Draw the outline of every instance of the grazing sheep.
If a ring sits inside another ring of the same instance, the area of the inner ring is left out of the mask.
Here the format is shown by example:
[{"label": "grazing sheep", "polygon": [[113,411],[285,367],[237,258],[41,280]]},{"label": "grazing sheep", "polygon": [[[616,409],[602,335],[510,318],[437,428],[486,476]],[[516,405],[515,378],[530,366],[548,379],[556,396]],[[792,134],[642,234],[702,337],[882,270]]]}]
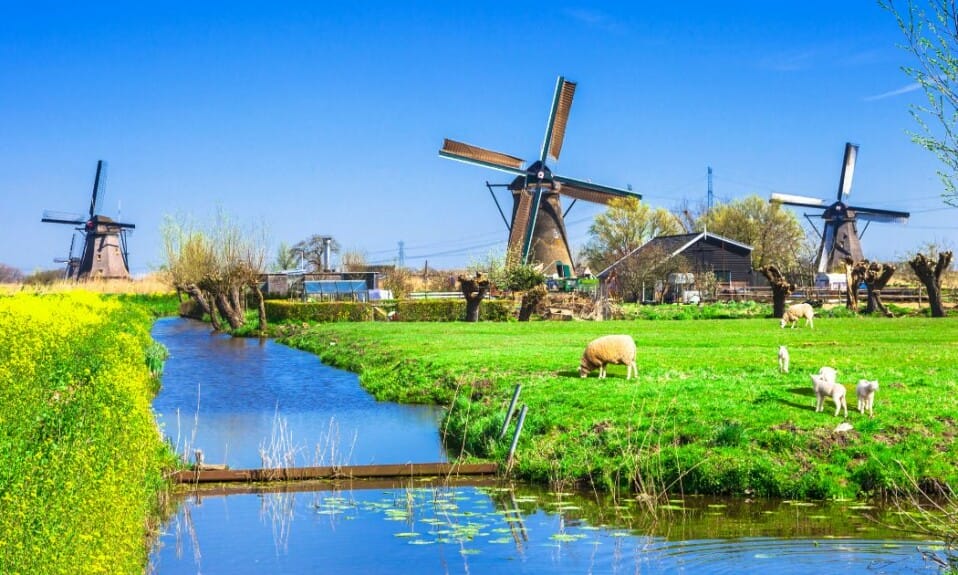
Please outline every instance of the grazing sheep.
[{"label": "grazing sheep", "polygon": [[856,387],[857,407],[860,413],[863,414],[867,411],[870,417],[873,416],[873,405],[874,395],[879,387],[878,380],[871,381],[863,379],[858,382]]},{"label": "grazing sheep", "polygon": [[780,372],[785,373],[789,373],[789,354],[785,345],[779,346],[778,357]]},{"label": "grazing sheep", "polygon": [[633,371],[637,377],[636,356],[636,346],[632,337],[628,335],[606,335],[591,341],[587,346],[580,361],[579,374],[583,379],[593,370],[599,368],[599,378],[606,378],[606,364],[619,364],[627,366],[627,379],[631,378]]},{"label": "grazing sheep", "polygon": [[782,315],[780,326],[784,328],[788,323],[793,329],[800,318],[805,318],[805,323],[808,327],[813,328],[813,324],[814,310],[810,304],[806,303],[790,305]]},{"label": "grazing sheep", "polygon": [[826,396],[831,397],[836,406],[835,416],[838,416],[840,411],[844,408],[844,414],[847,418],[846,390],[844,386],[838,383],[828,381],[826,377],[820,374],[810,374],[817,400],[816,412],[823,412],[823,405]]}]

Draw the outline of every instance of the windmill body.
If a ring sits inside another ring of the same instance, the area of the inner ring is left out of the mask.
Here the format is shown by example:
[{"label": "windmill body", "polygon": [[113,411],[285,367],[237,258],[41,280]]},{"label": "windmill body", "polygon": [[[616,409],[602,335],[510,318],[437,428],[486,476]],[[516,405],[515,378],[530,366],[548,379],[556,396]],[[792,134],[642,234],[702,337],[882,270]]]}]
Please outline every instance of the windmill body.
[{"label": "windmill body", "polygon": [[72,242],[70,256],[67,262],[67,278],[81,280],[90,279],[130,279],[126,243],[126,231],[135,228],[134,224],[115,221],[108,217],[96,213],[101,199],[102,175],[103,161],[98,161],[96,174],[88,217],[78,216],[58,217],[45,212],[41,222],[71,225],[83,233],[83,248],[79,258],[74,258]]},{"label": "windmill body", "polygon": [[559,264],[567,270],[573,269],[573,260],[564,223],[564,215],[560,195],[572,198],[573,202],[580,200],[605,204],[615,197],[631,197],[642,199],[640,195],[627,190],[594,184],[590,182],[553,174],[547,163],[548,159],[558,160],[564,138],[566,125],[576,85],[560,76],[557,81],[556,90],[543,144],[538,160],[527,167],[525,161],[517,157],[452,140],[446,139],[439,152],[440,156],[513,174],[515,178],[507,186],[513,196],[513,206],[509,229],[508,252],[518,256],[521,262],[548,266]]},{"label": "windmill body", "polygon": [[844,159],[836,200],[830,204],[825,200],[809,197],[774,193],[769,202],[801,207],[821,209],[822,226],[820,243],[816,256],[816,269],[819,274],[827,274],[841,271],[845,260],[860,261],[864,258],[857,222],[906,222],[911,213],[906,212],[849,205],[845,200],[850,193],[857,156],[858,145],[846,143]]}]

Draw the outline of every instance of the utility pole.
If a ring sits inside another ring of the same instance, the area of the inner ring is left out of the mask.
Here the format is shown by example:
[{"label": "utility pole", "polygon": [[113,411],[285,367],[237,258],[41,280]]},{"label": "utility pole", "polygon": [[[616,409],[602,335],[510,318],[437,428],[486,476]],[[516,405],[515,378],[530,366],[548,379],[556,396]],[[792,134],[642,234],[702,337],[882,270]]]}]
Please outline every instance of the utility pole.
[{"label": "utility pole", "polygon": [[710,214],[711,210],[713,206],[713,178],[712,180],[713,172],[711,166],[708,166],[707,172],[708,176],[707,181],[707,214]]}]

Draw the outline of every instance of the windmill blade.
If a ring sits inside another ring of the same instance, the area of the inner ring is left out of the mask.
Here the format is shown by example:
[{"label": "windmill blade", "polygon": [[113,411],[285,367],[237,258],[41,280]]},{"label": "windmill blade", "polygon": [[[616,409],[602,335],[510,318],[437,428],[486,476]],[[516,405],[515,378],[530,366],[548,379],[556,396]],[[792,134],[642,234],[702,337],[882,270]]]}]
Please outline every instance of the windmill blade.
[{"label": "windmill blade", "polygon": [[854,172],[858,149],[858,145],[850,143],[846,143],[844,158],[839,187],[838,191],[837,200],[843,201],[846,196],[850,194]]},{"label": "windmill blade", "polygon": [[80,215],[59,213],[55,212],[48,212],[44,211],[41,222],[50,223],[68,224],[81,226],[84,225],[87,219]]},{"label": "windmill blade", "polygon": [[520,250],[524,248],[525,239],[531,214],[532,202],[532,193],[520,191],[517,196],[517,204],[513,218],[508,243],[508,248],[510,252],[517,253],[521,256]]},{"label": "windmill blade", "polygon": [[544,163],[548,157],[558,160],[563,142],[568,118],[577,84],[567,81],[560,75],[557,80],[556,89],[545,136],[539,160]]},{"label": "windmill blade", "polygon": [[789,205],[812,207],[825,207],[826,203],[824,200],[816,198],[788,194],[772,193],[770,197],[770,203],[779,203]]},{"label": "windmill blade", "polygon": [[94,184],[89,212],[89,217],[92,219],[98,209],[98,195],[100,197],[101,179],[103,164],[103,160],[98,160]]},{"label": "windmill blade", "polygon": [[592,183],[585,181],[558,175],[553,175],[552,179],[555,184],[555,191],[561,194],[578,199],[582,199],[587,201],[606,204],[612,199],[616,197],[633,197],[639,200],[642,200],[642,195],[631,191]]},{"label": "windmill blade", "polygon": [[439,152],[440,156],[459,161],[491,168],[518,175],[525,175],[524,163],[522,159],[505,154],[488,150],[446,138]]},{"label": "windmill blade", "polygon": [[907,222],[910,216],[910,212],[903,212],[899,211],[848,206],[848,209],[855,212],[856,219],[867,221],[885,222],[902,223]]}]

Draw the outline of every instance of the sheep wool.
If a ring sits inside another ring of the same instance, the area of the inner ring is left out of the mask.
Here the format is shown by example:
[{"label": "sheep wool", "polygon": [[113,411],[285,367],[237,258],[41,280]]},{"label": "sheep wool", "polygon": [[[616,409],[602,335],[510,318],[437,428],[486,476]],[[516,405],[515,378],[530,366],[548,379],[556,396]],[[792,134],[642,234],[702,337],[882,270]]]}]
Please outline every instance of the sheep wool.
[{"label": "sheep wool", "polygon": [[610,364],[627,365],[627,379],[630,379],[634,371],[637,377],[636,356],[636,345],[632,337],[628,335],[608,335],[597,338],[587,345],[580,362],[579,371],[580,376],[585,379],[592,370],[599,369],[599,379],[606,378],[606,365]]}]

